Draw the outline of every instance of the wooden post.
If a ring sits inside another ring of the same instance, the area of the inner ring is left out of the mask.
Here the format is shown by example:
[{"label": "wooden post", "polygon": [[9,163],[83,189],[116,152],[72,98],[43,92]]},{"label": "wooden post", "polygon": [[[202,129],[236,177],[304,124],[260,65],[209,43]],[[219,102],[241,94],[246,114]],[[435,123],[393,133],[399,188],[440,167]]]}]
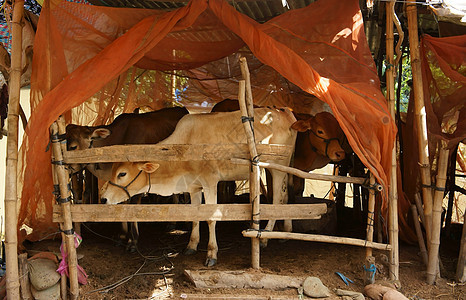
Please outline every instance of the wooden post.
[{"label": "wooden post", "polygon": [[22,50],[22,30],[21,21],[23,17],[24,7],[24,1],[14,1],[13,8],[12,27],[12,40],[11,65],[9,89],[8,129],[7,144],[5,189],[5,231],[6,277],[6,290],[8,295],[8,299],[19,299],[20,295],[19,287],[18,264],[18,255],[17,251],[18,247],[17,236],[17,177],[18,155],[18,124],[19,118],[20,88]]},{"label": "wooden post", "polygon": [[[369,199],[368,206],[367,219],[366,240],[369,242],[373,242],[374,230],[374,220],[375,198],[375,189],[369,189]],[[372,266],[375,265],[375,258],[373,257],[373,253],[372,248],[368,247],[366,249],[366,256],[364,274],[365,274],[364,279],[366,285],[371,284],[375,282],[375,270],[372,269]],[[372,187],[375,183],[375,179],[373,175],[374,174],[370,174],[370,184]]]},{"label": "wooden post", "polygon": [[429,158],[429,150],[427,132],[427,127],[423,88],[421,70],[418,30],[417,11],[415,0],[407,0],[406,8],[408,23],[409,38],[411,62],[413,80],[414,102],[414,111],[416,119],[416,127],[418,131],[418,140],[419,162],[421,169],[422,193],[424,208],[424,212],[425,222],[424,226],[426,231],[428,245],[431,238],[432,218],[432,207],[433,203],[432,196],[431,180],[430,175],[431,170]]},{"label": "wooden post", "polygon": [[[366,239],[367,241],[371,242],[373,241],[374,227],[374,221],[375,199],[375,190],[373,189],[369,189],[369,198],[368,209],[367,222],[366,235]],[[372,187],[375,183],[375,179],[373,175],[374,174],[370,174],[370,184]],[[371,256],[372,256],[372,248],[367,248],[366,251],[366,257]]]},{"label": "wooden post", "polygon": [[[65,232],[65,243],[68,254],[67,261],[69,270],[70,288],[70,296],[72,300],[78,299],[79,293],[79,287],[77,269],[77,259],[72,222],[70,206],[71,206],[70,199],[70,192],[68,182],[68,173],[62,163],[63,161],[62,147],[60,144],[59,134],[63,134],[63,120],[60,115],[59,120],[51,125],[52,145],[53,154],[56,164],[55,170],[56,170],[58,178],[60,193],[60,199],[64,221],[62,230]],[[59,126],[58,123],[62,123]]]},{"label": "wooden post", "polygon": [[21,299],[24,300],[30,300],[34,299],[31,292],[30,286],[29,275],[28,266],[27,253],[24,253],[19,255],[19,271],[20,275],[21,295]]},{"label": "wooden post", "polygon": [[[54,188],[54,192],[57,200],[60,198],[59,185],[58,173],[57,169],[56,169],[58,165],[53,165],[52,168],[52,172]],[[61,274],[60,284],[61,294],[61,300],[67,300],[68,296],[67,281],[67,277],[65,273]],[[66,237],[63,231],[64,225],[62,221],[59,225],[61,232],[61,236],[63,243],[66,239]],[[66,253],[70,251],[65,247],[69,246],[65,243],[64,245]],[[52,161],[55,161],[53,154],[52,155]]]},{"label": "wooden post", "polygon": [[[396,139],[392,149],[392,162],[390,174],[389,199],[389,241],[392,246],[392,250],[390,253],[390,278],[393,280],[399,280],[399,274],[398,223],[398,215],[397,202],[398,198],[397,191],[397,170]],[[394,26],[393,7],[395,3],[394,1],[386,2],[386,46],[388,65],[386,72],[387,91],[386,95],[388,102],[390,113],[393,120],[395,121],[395,93],[394,84],[395,80],[394,41]]]},{"label": "wooden post", "polygon": [[463,227],[460,249],[457,267],[456,276],[457,281],[462,283],[466,282],[466,222],[464,222]]},{"label": "wooden post", "polygon": [[[253,129],[253,119],[254,115],[251,89],[248,69],[246,60],[243,56],[240,60],[241,68],[244,80],[240,80],[239,91],[239,103],[242,114],[242,116],[249,118],[249,122],[243,121],[244,128],[246,133],[249,150],[252,162],[249,184],[250,188],[250,199],[252,206],[252,228],[255,230],[260,230],[260,169],[258,165],[254,163],[258,157]],[[255,270],[260,268],[260,247],[259,238],[252,238],[252,266]]]},{"label": "wooden post", "polygon": [[450,156],[450,160],[448,172],[448,176],[449,184],[446,185],[449,187],[448,195],[449,193],[449,198],[445,220],[445,232],[448,237],[450,233],[452,215],[453,211],[453,204],[455,199],[456,175],[456,165],[457,161],[458,149],[459,145],[456,146],[452,151]]},{"label": "wooden post", "polygon": [[439,271],[439,260],[438,258],[439,254],[441,223],[442,204],[445,192],[445,187],[447,171],[448,167],[449,151],[447,148],[447,144],[445,141],[441,141],[441,148],[439,152],[438,167],[436,183],[432,216],[432,231],[429,250],[429,258],[427,268],[427,284],[434,284]]},{"label": "wooden post", "polygon": [[421,255],[423,261],[426,267],[427,267],[428,261],[428,256],[422,232],[419,221],[419,214],[418,216],[416,205],[412,204],[414,205],[411,205],[411,210],[415,227],[417,237]]}]

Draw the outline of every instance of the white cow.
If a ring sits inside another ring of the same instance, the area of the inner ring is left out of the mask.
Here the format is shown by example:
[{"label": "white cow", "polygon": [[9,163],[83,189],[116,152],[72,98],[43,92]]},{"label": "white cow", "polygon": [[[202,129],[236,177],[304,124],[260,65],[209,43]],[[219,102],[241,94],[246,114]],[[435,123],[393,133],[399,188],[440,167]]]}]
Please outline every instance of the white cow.
[{"label": "white cow", "polygon": [[[135,194],[147,192],[154,193],[165,196],[186,192],[190,192],[192,205],[201,205],[203,191],[206,204],[217,204],[217,183],[221,181],[244,180],[249,179],[250,166],[237,165],[225,160],[218,161],[184,161],[140,162],[136,163],[126,162],[113,164],[112,179],[102,187],[101,196],[103,203],[116,204],[124,201]],[[179,122],[173,134],[158,144],[234,144],[247,142],[241,118],[241,111],[204,114],[186,115]],[[255,108],[254,113],[254,130],[257,143],[283,144],[295,147],[296,131],[290,127],[297,121],[289,109]],[[273,178],[274,198],[273,203],[287,203],[287,175],[282,172],[271,170]],[[216,221],[208,221],[209,231],[209,239],[206,266],[212,266],[216,264],[218,250],[215,232]],[[190,255],[196,251],[199,241],[199,222],[193,222],[190,240],[185,253]],[[269,161],[290,165],[291,154],[287,159],[279,161]]]}]

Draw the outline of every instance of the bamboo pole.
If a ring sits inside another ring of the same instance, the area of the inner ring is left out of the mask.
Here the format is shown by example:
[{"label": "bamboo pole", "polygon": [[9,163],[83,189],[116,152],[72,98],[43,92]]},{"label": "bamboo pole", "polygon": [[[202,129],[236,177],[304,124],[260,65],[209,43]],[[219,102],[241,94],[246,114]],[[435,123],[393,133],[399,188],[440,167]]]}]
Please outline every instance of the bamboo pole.
[{"label": "bamboo pole", "polygon": [[[253,128],[253,119],[254,115],[249,75],[246,59],[243,56],[240,60],[241,69],[244,80],[239,81],[239,104],[242,115],[249,118],[249,122],[242,121],[247,138],[248,146],[251,158],[253,162],[258,158],[257,150],[255,144],[255,140]],[[250,199],[252,206],[252,229],[257,230],[261,229],[260,228],[260,169],[257,164],[253,163],[251,169],[249,184],[250,190]],[[260,269],[260,247],[259,238],[256,237],[251,240],[252,262],[252,268],[256,269]]]},{"label": "bamboo pole", "polygon": [[[390,175],[389,198],[389,241],[392,246],[392,250],[390,253],[390,278],[393,280],[399,280],[399,274],[398,223],[398,207],[397,202],[398,198],[397,191],[397,170],[396,139],[395,142],[392,146],[392,153]],[[388,66],[386,72],[386,77],[387,91],[386,95],[388,102],[390,113],[393,120],[395,120],[395,92],[394,88],[395,76],[394,45],[394,11],[393,7],[395,4],[394,0],[386,3],[386,58],[388,62]]]},{"label": "bamboo pole", "polygon": [[423,210],[421,197],[419,193],[416,193],[414,197],[415,199],[415,203],[420,219],[422,224],[425,226],[426,223],[424,214],[424,210]]},{"label": "bamboo pole", "polygon": [[424,240],[422,231],[419,222],[419,214],[418,216],[416,205],[412,204],[414,205],[411,205],[411,210],[415,227],[417,237],[421,255],[423,261],[426,267],[427,267],[428,263],[428,256]]},{"label": "bamboo pole", "polygon": [[427,284],[434,284],[438,274],[439,266],[439,251],[440,241],[441,221],[442,205],[445,192],[446,177],[447,173],[449,156],[449,150],[445,141],[441,141],[441,148],[439,152],[438,169],[435,191],[432,215],[432,231],[429,250],[429,257],[427,268]]},{"label": "bamboo pole", "polygon": [[[58,200],[60,196],[59,187],[59,183],[57,167],[59,165],[53,165],[52,168],[53,183],[54,187],[54,191],[56,198],[56,200]],[[64,273],[62,274],[61,275],[60,282],[61,300],[67,300],[68,293],[66,292],[68,291],[67,286],[67,277],[65,273]],[[60,222],[59,227],[61,232],[61,236],[63,243],[66,239],[66,237],[63,231],[64,230],[64,226],[63,222]],[[65,242],[64,245],[66,253],[70,252],[69,251],[66,247],[68,246]],[[52,153],[52,161],[55,161],[54,155]],[[60,210],[61,212],[62,208],[60,205]]]},{"label": "bamboo pole", "polygon": [[[367,178],[352,177],[340,176],[336,176],[324,174],[317,174],[305,172],[295,168],[280,165],[280,164],[264,162],[257,162],[258,166],[265,168],[273,169],[291,174],[302,178],[326,181],[332,181],[345,183],[360,184],[367,187]],[[232,163],[241,164],[250,164],[250,161],[243,159],[236,158],[232,158],[231,161]],[[374,188],[379,192],[383,190],[383,187],[379,184],[375,183]]]},{"label": "bamboo pole", "polygon": [[[371,242],[373,241],[374,229],[374,220],[375,198],[375,191],[371,189],[369,191],[368,213],[367,219],[366,238],[367,241]],[[375,179],[373,175],[374,174],[370,174],[370,183],[371,187],[375,183]],[[372,248],[367,248],[366,251],[366,257],[372,256]]]},{"label": "bamboo pole", "polygon": [[466,222],[464,222],[463,225],[462,235],[458,260],[456,274],[456,280],[461,283],[462,283],[466,282]]},{"label": "bamboo pole", "polygon": [[18,157],[18,134],[19,112],[21,79],[22,39],[22,30],[21,21],[23,17],[24,7],[24,1],[14,1],[13,7],[12,30],[12,40],[11,63],[9,89],[8,130],[7,143],[5,186],[5,231],[6,277],[6,290],[8,295],[8,299],[19,299],[20,295],[20,290],[18,263],[17,222],[17,179]]},{"label": "bamboo pole", "polygon": [[428,245],[431,238],[432,218],[432,204],[433,206],[430,172],[431,170],[429,158],[429,152],[426,115],[421,70],[418,31],[417,10],[416,5],[414,0],[408,0],[407,3],[406,8],[408,23],[409,38],[411,62],[413,80],[414,100],[414,111],[416,119],[416,127],[418,131],[418,140],[419,162],[421,169],[422,193],[424,208],[425,225]]},{"label": "bamboo pole", "polygon": [[[374,220],[375,198],[375,192],[373,189],[369,189],[369,196],[367,218],[366,241],[373,242],[374,230]],[[368,247],[366,249],[365,267],[364,270],[364,282],[367,286],[367,284],[371,284],[375,282],[375,275],[376,269],[372,267],[375,265],[375,258],[373,257],[373,253],[372,248]],[[373,175],[374,174],[370,174],[370,184],[371,186],[375,184],[375,179]]]},{"label": "bamboo pole", "polygon": [[[342,237],[328,236],[324,235],[308,234],[285,232],[279,232],[275,231],[271,232],[267,231],[261,232],[261,238],[272,239],[287,239],[318,242],[333,243],[351,245],[365,247],[370,247],[374,249],[391,251],[391,245],[372,242],[367,241],[359,239]],[[244,230],[242,233],[244,237],[248,237],[252,238],[257,236],[257,232],[253,230]]]},{"label": "bamboo pole", "polygon": [[62,165],[63,159],[62,150],[58,136],[62,132],[59,132],[59,128],[63,128],[63,126],[56,124],[64,121],[61,115],[58,120],[51,125],[52,145],[53,155],[57,163],[55,169],[57,173],[59,184],[61,202],[62,212],[64,217],[63,228],[62,228],[65,234],[65,243],[68,254],[67,261],[69,270],[70,288],[70,298],[73,300],[78,299],[79,293],[79,287],[77,269],[77,260],[76,249],[74,245],[74,236],[70,206],[71,206],[70,199],[70,192],[68,182],[68,174],[63,164]]}]

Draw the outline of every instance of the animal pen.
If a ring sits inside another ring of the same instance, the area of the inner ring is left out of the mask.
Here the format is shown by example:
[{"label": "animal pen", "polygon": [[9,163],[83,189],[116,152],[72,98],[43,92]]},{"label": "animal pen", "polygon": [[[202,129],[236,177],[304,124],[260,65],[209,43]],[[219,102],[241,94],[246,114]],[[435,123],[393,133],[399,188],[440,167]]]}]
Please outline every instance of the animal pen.
[{"label": "animal pen", "polygon": [[[27,236],[17,227],[26,224],[34,230],[27,238],[33,240],[55,231],[57,222],[66,245],[71,299],[78,299],[79,291],[73,222],[172,221],[214,221],[253,220],[252,229],[242,233],[252,241],[251,266],[260,268],[259,238],[295,239],[357,245],[367,248],[366,257],[370,264],[371,248],[389,250],[391,278],[398,279],[398,214],[404,210],[397,205],[399,188],[397,178],[394,71],[393,1],[386,5],[387,90],[386,100],[380,90],[380,84],[366,39],[358,1],[318,1],[303,8],[290,11],[263,23],[258,23],[242,14],[224,0],[192,0],[186,5],[170,11],[139,9],[120,9],[58,1],[45,1],[36,35],[31,83],[31,115],[19,159],[15,139],[18,120],[17,105],[19,98],[19,70],[21,31],[22,1],[15,1],[13,19],[13,43],[10,94],[9,129],[7,170],[10,175],[6,188],[6,214],[7,288],[10,299],[19,299],[19,285],[17,253],[18,244]],[[110,122],[116,114],[141,107],[160,108],[173,100],[193,109],[201,107],[206,99],[213,103],[228,98],[239,98],[243,117],[252,118],[252,105],[288,106],[297,112],[312,113],[314,100],[312,95],[327,103],[346,135],[350,146],[370,172],[370,179],[312,174],[267,162],[268,157],[288,156],[293,149],[282,145],[261,145],[254,142],[253,129],[248,121],[243,123],[249,144],[231,146],[219,145],[126,145],[67,152],[64,137],[66,123],[103,124]],[[251,165],[250,192],[251,204],[183,205],[102,205],[72,204],[67,164],[149,160],[154,161],[226,160]],[[259,220],[316,219],[327,210],[324,204],[308,204],[264,205],[258,202],[260,167],[277,169],[300,177],[359,184],[370,187],[369,207],[366,240],[260,230]],[[440,150],[439,173],[432,202],[429,159],[423,151],[419,150],[421,168],[426,232],[429,245],[428,280],[433,282],[437,276],[440,208],[445,183],[444,176],[448,151],[446,145]],[[423,109],[422,84],[417,50],[416,5],[408,1],[407,10],[413,66],[415,109],[420,134],[419,149],[427,149],[426,115]],[[376,192],[380,192],[383,213],[389,216],[388,244],[372,242]],[[19,163],[21,206],[16,219],[17,190],[15,174]],[[63,277],[62,295],[66,295],[66,277]],[[189,82],[189,88],[184,90],[180,81]],[[45,151],[50,139],[51,151]],[[51,197],[54,186],[57,198]]]}]

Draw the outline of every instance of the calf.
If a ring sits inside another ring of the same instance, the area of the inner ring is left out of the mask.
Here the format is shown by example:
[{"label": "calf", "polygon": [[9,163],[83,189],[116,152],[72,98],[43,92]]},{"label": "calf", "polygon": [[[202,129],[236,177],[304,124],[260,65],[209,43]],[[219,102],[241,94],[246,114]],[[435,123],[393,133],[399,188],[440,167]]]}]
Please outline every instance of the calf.
[{"label": "calf", "polygon": [[[132,144],[156,144],[169,136],[174,130],[179,120],[188,113],[187,109],[180,107],[166,108],[157,111],[141,114],[123,114],[117,117],[111,124],[92,127],[69,124],[66,128],[67,150],[82,150],[92,148],[115,145]],[[98,178],[105,181],[111,180],[112,163],[105,163],[103,164],[71,165],[70,167],[72,172],[77,172],[85,167]],[[128,226],[124,222],[123,229],[126,236],[130,250],[135,251],[138,237],[137,223],[132,223],[131,234],[128,231]]]},{"label": "calf", "polygon": [[[217,204],[217,183],[221,181],[244,180],[249,178],[250,167],[234,164],[229,161],[163,161],[159,162],[131,163],[133,162],[114,163],[112,173],[112,179],[103,186],[101,192],[102,201],[111,204],[116,204],[127,200],[130,196],[140,193],[149,191],[162,195],[168,195],[185,192],[190,192],[192,205],[201,205],[203,190],[206,204]],[[170,144],[216,144],[220,145],[246,143],[246,137],[241,120],[241,111],[231,112],[189,115],[181,119],[172,135],[159,144],[165,145]],[[279,110],[264,108],[255,108],[254,113],[254,127],[256,142],[260,143],[281,144],[293,146],[296,138],[296,132],[291,128],[296,120],[292,113],[287,109]],[[286,203],[287,173],[271,170],[275,189],[274,198],[274,203]],[[209,231],[209,239],[206,266],[212,266],[216,264],[218,250],[215,232],[216,221],[208,221]],[[186,252],[188,254],[196,252],[199,241],[199,222],[193,222],[192,232]],[[283,164],[289,165],[291,155],[285,159],[271,161]]]}]

